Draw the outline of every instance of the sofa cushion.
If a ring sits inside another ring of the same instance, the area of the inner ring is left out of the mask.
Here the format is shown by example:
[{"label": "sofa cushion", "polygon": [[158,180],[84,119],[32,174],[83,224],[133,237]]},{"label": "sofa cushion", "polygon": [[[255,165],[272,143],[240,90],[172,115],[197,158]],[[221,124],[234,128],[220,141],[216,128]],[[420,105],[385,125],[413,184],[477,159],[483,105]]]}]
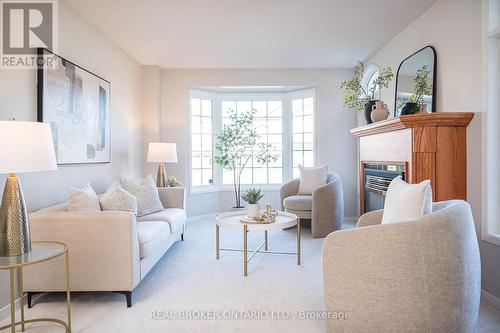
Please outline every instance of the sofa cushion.
[{"label": "sofa cushion", "polygon": [[283,206],[287,209],[291,210],[304,211],[311,211],[312,209],[312,196],[310,195],[293,195],[295,196],[290,196],[285,198],[283,202]]},{"label": "sofa cushion", "polygon": [[120,183],[123,188],[137,198],[137,206],[138,204],[137,215],[142,216],[148,214],[158,212],[164,209],[159,197],[158,191],[154,181],[150,174],[143,179],[139,181],[134,181],[123,178]]},{"label": "sofa cushion", "polygon": [[124,189],[117,183],[113,183],[107,191],[101,196],[100,200],[100,204],[103,211],[119,211],[130,212],[137,215],[137,201],[136,197],[128,192]]},{"label": "sofa cushion", "polygon": [[68,202],[68,211],[77,212],[97,212],[101,210],[99,199],[93,188],[87,182],[86,186],[80,189],[73,187],[69,187],[70,195]]},{"label": "sofa cushion", "polygon": [[186,213],[184,210],[176,208],[167,208],[162,211],[138,217],[138,222],[149,221],[162,221],[166,222],[170,225],[170,229],[171,233],[175,233],[183,228],[186,220]]},{"label": "sofa cushion", "polygon": [[162,221],[146,221],[138,224],[138,231],[139,249],[140,259],[147,257],[157,252],[157,250],[161,248],[162,244],[165,244],[171,234],[169,224]]}]

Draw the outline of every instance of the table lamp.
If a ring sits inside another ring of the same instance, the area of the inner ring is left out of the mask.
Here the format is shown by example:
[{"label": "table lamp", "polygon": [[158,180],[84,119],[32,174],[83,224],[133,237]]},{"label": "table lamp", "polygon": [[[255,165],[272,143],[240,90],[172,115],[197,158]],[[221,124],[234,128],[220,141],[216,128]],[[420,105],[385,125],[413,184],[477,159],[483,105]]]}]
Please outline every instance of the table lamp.
[{"label": "table lamp", "polygon": [[0,256],[19,256],[31,251],[31,240],[27,210],[19,178],[16,173],[50,170],[57,170],[57,166],[52,138],[51,129],[47,124],[37,122],[11,121],[0,121],[0,174],[10,174],[7,178],[0,208]]},{"label": "table lamp", "polygon": [[177,157],[176,144],[174,143],[154,142],[149,144],[147,159],[147,162],[151,162],[160,163],[157,174],[157,187],[167,187],[167,179],[165,170],[164,163],[177,163]]}]

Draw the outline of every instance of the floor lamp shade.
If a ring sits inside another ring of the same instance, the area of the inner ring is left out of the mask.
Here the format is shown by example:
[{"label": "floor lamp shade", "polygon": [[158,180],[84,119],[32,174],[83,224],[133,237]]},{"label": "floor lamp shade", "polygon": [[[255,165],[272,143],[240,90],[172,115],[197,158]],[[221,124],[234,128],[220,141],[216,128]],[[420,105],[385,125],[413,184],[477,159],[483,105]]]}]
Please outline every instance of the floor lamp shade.
[{"label": "floor lamp shade", "polygon": [[147,159],[147,162],[153,162],[160,163],[157,174],[157,187],[166,187],[167,185],[166,171],[165,170],[164,163],[177,163],[177,152],[175,143],[153,142],[154,143],[149,143]]},{"label": "floor lamp shade", "polygon": [[31,240],[26,206],[19,179],[15,173],[32,172],[50,170],[57,170],[57,165],[50,127],[46,124],[34,122],[0,121],[0,174],[9,174],[5,185],[0,208],[0,256],[18,256],[31,251]]}]

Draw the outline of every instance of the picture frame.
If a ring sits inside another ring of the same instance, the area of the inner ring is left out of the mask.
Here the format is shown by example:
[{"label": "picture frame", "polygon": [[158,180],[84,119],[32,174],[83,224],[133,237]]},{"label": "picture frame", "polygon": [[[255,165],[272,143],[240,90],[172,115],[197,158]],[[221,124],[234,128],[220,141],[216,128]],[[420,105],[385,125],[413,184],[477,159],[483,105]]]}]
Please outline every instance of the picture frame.
[{"label": "picture frame", "polygon": [[111,85],[109,81],[94,73],[44,48],[38,48],[38,60],[43,56],[44,61],[38,61],[39,65],[37,69],[37,121],[49,124],[51,128],[58,165],[74,164],[105,163],[111,163]]}]

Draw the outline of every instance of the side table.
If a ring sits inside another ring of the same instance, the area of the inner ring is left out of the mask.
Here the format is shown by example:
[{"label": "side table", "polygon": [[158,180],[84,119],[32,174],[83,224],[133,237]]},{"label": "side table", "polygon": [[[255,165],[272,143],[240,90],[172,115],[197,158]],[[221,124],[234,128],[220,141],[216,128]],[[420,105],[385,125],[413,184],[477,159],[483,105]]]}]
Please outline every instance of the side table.
[{"label": "side table", "polygon": [[[16,332],[16,326],[20,325],[23,332],[25,331],[25,324],[36,322],[53,322],[62,325],[67,333],[71,333],[71,311],[70,292],[69,271],[68,250],[65,244],[60,242],[42,242],[32,242],[32,251],[24,255],[11,257],[0,257],[0,270],[10,270],[10,294],[11,324],[0,327],[0,331],[10,328],[12,333]],[[66,284],[67,318],[66,322],[62,320],[53,318],[41,318],[25,319],[24,312],[23,267],[42,263],[58,257],[65,254]],[[21,320],[16,322],[15,311],[15,272],[18,271],[18,291],[20,299]]]}]

